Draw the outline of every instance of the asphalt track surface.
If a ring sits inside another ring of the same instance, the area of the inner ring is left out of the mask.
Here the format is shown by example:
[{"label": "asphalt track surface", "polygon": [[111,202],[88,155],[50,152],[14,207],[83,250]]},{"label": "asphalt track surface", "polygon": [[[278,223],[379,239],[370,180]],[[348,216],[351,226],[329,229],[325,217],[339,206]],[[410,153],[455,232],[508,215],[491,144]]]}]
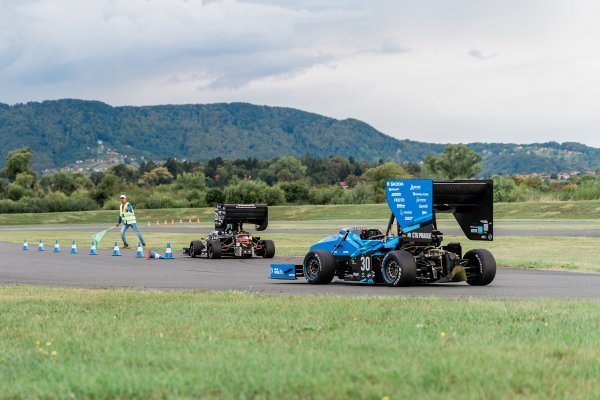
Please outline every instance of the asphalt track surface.
[{"label": "asphalt track surface", "polygon": [[495,279],[490,286],[482,287],[472,287],[465,283],[423,285],[401,288],[342,282],[335,279],[331,285],[308,285],[303,278],[293,281],[281,281],[268,279],[269,263],[301,263],[301,257],[276,257],[270,261],[261,258],[249,259],[227,259],[213,260],[188,258],[175,254],[174,260],[149,260],[135,257],[135,250],[122,250],[122,257],[113,257],[111,250],[101,250],[99,256],[89,256],[89,250],[81,250],[80,254],[72,255],[67,248],[60,253],[53,253],[51,248],[39,253],[34,246],[28,251],[23,251],[19,245],[0,242],[0,285],[33,285],[86,288],[127,288],[173,290],[187,290],[196,289],[212,291],[233,290],[276,295],[323,295],[358,296],[364,295],[387,296],[433,296],[453,298],[524,299],[533,298],[584,299],[600,299],[600,274],[507,269],[499,268]]}]

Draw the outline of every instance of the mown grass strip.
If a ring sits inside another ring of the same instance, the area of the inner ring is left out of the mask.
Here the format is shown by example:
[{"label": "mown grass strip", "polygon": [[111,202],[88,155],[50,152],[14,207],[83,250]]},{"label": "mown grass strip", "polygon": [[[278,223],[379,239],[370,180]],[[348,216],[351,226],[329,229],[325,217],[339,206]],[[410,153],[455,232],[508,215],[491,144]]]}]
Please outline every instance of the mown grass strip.
[{"label": "mown grass strip", "polygon": [[218,293],[64,289],[29,287],[0,287],[0,397],[21,399],[40,398],[368,398],[489,398],[581,399],[600,397],[599,374],[600,302],[539,300],[517,301],[453,300],[432,298],[372,297],[271,297],[232,292]]},{"label": "mown grass strip", "polygon": [[[269,216],[272,221],[352,220],[360,221],[377,220],[386,220],[389,216],[389,210],[386,204],[363,204],[359,205],[319,205],[275,206],[269,207]],[[580,219],[587,220],[600,219],[600,200],[586,201],[502,203],[495,204],[495,219],[542,219],[546,220],[561,219]],[[104,210],[81,212],[40,213],[10,214],[0,214],[0,225],[64,224],[73,223],[116,223],[118,203],[113,210]],[[214,207],[200,208],[135,210],[140,223],[169,221],[190,220],[213,221],[214,215]],[[439,214],[440,218],[445,219],[452,218],[446,214]]]}]

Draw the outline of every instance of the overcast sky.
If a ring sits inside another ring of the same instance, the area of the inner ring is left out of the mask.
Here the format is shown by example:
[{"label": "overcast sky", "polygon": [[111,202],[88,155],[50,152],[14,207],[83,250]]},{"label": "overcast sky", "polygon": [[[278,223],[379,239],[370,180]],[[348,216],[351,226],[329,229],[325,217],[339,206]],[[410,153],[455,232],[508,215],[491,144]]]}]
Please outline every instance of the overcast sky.
[{"label": "overcast sky", "polygon": [[361,119],[390,136],[432,142],[511,142],[576,141],[600,148],[600,1],[515,0],[493,1],[441,0],[329,0],[270,1],[266,0],[0,0],[0,102],[11,104],[62,98],[96,99],[112,105],[137,105],[236,102],[292,107],[332,117]]}]

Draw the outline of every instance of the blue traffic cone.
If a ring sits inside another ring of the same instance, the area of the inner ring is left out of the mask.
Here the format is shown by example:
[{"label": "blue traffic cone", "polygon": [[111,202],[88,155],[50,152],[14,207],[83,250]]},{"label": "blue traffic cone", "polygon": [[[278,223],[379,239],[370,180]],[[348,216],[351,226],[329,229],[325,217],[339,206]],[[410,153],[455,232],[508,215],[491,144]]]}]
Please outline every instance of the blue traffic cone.
[{"label": "blue traffic cone", "polygon": [[146,257],[147,260],[152,259],[165,259],[165,257],[151,250],[149,250]]},{"label": "blue traffic cone", "polygon": [[56,240],[55,243],[53,251],[55,253],[59,253],[60,251],[60,245],[58,240]]},{"label": "blue traffic cone", "polygon": [[118,244],[118,242],[115,242],[114,245],[112,256],[121,256]]},{"label": "blue traffic cone", "polygon": [[76,242],[77,241],[73,240],[71,248],[70,254],[78,254],[78,252]]},{"label": "blue traffic cone", "polygon": [[92,240],[91,247],[89,255],[98,255],[97,249],[96,246],[96,242]]},{"label": "blue traffic cone", "polygon": [[23,245],[23,251],[28,251],[29,249],[29,248],[28,244],[27,239],[25,239]]},{"label": "blue traffic cone", "polygon": [[43,240],[40,240],[38,247],[38,251],[45,251],[44,247]]},{"label": "blue traffic cone", "polygon": [[166,248],[166,250],[164,258],[167,259],[172,259],[174,258],[172,252],[171,246],[170,243],[167,243]]},{"label": "blue traffic cone", "polygon": [[140,242],[138,242],[137,250],[136,254],[136,258],[142,258],[144,257],[142,243]]}]

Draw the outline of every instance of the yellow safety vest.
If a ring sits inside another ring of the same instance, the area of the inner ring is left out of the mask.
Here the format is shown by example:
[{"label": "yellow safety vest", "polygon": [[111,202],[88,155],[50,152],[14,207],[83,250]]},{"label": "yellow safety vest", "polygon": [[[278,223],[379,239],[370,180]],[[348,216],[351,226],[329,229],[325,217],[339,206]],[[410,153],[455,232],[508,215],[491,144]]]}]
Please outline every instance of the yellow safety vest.
[{"label": "yellow safety vest", "polygon": [[136,223],[136,218],[134,213],[132,212],[127,211],[128,207],[130,204],[128,201],[125,205],[121,204],[120,207],[120,214],[122,222],[122,223],[130,225]]}]

